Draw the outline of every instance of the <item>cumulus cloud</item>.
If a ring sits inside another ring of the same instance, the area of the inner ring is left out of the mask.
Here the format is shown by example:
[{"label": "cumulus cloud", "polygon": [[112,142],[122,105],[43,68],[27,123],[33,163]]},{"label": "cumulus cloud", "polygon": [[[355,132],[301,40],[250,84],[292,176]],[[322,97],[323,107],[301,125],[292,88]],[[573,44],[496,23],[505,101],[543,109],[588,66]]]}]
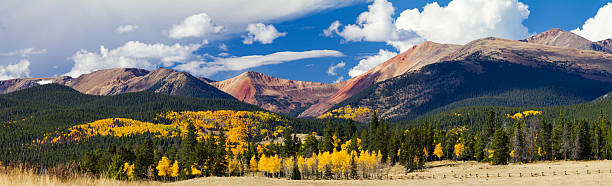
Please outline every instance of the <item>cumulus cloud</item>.
[{"label": "cumulus cloud", "polygon": [[359,61],[358,65],[349,70],[349,74],[351,77],[355,77],[360,75],[368,71],[378,65],[384,62],[397,55],[397,53],[386,50],[380,49],[377,55],[369,56]]},{"label": "cumulus cloud", "polygon": [[429,41],[444,43],[464,44],[475,39],[491,36],[512,39],[517,39],[529,36],[528,30],[521,22],[528,17],[530,13],[528,6],[516,0],[453,0],[445,7],[439,6],[437,2],[431,3],[426,5],[421,13],[418,9],[409,9],[402,12],[395,22],[397,29],[415,32],[423,38]]},{"label": "cumulus cloud", "polygon": [[284,32],[278,32],[276,28],[272,25],[266,25],[262,23],[258,23],[254,24],[249,24],[246,29],[247,33],[247,36],[243,35],[242,38],[244,38],[243,43],[246,44],[253,44],[253,42],[257,41],[263,44],[271,44],[276,38],[285,36],[288,33]]},{"label": "cumulus cloud", "polygon": [[122,25],[118,26],[115,30],[116,33],[125,33],[132,32],[139,28],[139,26],[135,24],[130,24],[132,25]]},{"label": "cumulus cloud", "polygon": [[525,38],[529,35],[528,30],[521,22],[530,15],[528,6],[516,0],[452,0],[447,6],[442,7],[436,2],[428,4],[420,12],[418,8],[404,10],[395,20],[393,16],[395,9],[391,3],[386,0],[376,0],[369,7],[368,11],[362,13],[358,16],[356,24],[345,25],[341,31],[339,22],[334,22],[324,31],[324,35],[329,36],[335,33],[347,41],[367,41],[386,42],[401,51],[413,45],[426,40],[441,43],[464,44],[475,39],[492,36],[513,39]]},{"label": "cumulus cloud", "polygon": [[222,26],[217,26],[213,21],[211,17],[206,13],[199,13],[201,14],[192,15],[184,19],[181,23],[177,25],[173,25],[169,32],[169,37],[172,38],[177,39],[189,37],[205,37],[212,34],[220,33],[225,28]]},{"label": "cumulus cloud", "polygon": [[328,69],[328,74],[334,76],[338,74],[335,71],[340,68],[344,68],[346,64],[345,62],[341,62],[337,64],[332,64]]},{"label": "cumulus cloud", "polygon": [[397,35],[395,27],[393,24],[393,16],[395,9],[391,3],[384,0],[375,0],[373,4],[368,6],[368,11],[361,13],[357,18],[356,24],[352,24],[346,25],[342,31],[338,29],[341,24],[337,21],[333,22],[328,29],[324,30],[324,35],[331,36],[332,31],[348,41],[384,41],[396,39]]},{"label": "cumulus cloud", "polygon": [[291,61],[313,58],[332,57],[340,57],[345,55],[339,51],[331,50],[310,50],[312,51],[294,52],[289,51],[285,52],[278,52],[266,55],[257,55],[237,57],[219,58],[213,57],[214,60],[209,62],[205,61],[193,61],[188,63],[177,65],[175,69],[189,72],[192,74],[200,76],[210,76],[220,71],[236,71],[266,65],[278,64]]},{"label": "cumulus cloud", "polygon": [[578,28],[571,31],[592,41],[598,41],[607,39],[612,38],[612,3],[608,3],[600,8],[595,16],[587,20],[582,27],[582,29]]},{"label": "cumulus cloud", "polygon": [[112,68],[122,68],[129,67],[149,69],[153,69],[162,66],[170,66],[175,62],[185,62],[194,58],[192,53],[200,47],[200,44],[184,45],[179,44],[167,45],[158,43],[156,44],[147,44],[136,41],[129,41],[120,47],[110,50],[103,46],[100,46],[99,53],[94,52],[90,52],[86,50],[80,50],[71,57],[74,62],[74,65],[70,71],[64,75],[67,75],[73,77],[77,77],[82,74],[91,72],[97,70]]},{"label": "cumulus cloud", "polygon": [[19,62],[15,64],[11,64],[6,66],[1,66],[0,64],[0,80],[14,79],[16,78],[29,77],[30,73],[30,68],[29,70],[30,62],[30,61],[24,59],[19,61]]},{"label": "cumulus cloud", "polygon": [[28,57],[32,55],[45,54],[47,53],[47,50],[45,49],[27,48],[16,51],[13,51],[5,53],[0,53],[1,56],[15,56]]}]

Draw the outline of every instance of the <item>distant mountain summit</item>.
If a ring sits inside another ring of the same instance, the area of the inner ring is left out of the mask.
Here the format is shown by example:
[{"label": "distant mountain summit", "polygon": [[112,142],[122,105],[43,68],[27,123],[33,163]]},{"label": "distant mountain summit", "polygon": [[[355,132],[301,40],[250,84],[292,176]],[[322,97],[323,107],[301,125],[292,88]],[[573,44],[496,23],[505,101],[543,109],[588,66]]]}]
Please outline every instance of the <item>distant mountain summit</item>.
[{"label": "distant mountain summit", "polygon": [[334,84],[300,81],[282,79],[256,72],[248,71],[237,76],[223,81],[211,82],[212,85],[244,102],[259,106],[265,109],[272,111],[296,116],[311,105],[319,102],[337,92],[339,88]]},{"label": "distant mountain summit", "polygon": [[82,93],[94,95],[115,95],[129,92],[152,91],[152,92],[193,97],[212,98],[220,98],[233,99],[232,96],[185,72],[181,72],[166,68],[162,68],[152,71],[148,71],[143,69],[129,68],[115,68],[113,69],[99,70],[88,74],[84,74],[76,78],[72,78],[65,76],[54,78],[29,78],[0,81],[0,93],[8,93],[38,85],[50,83],[54,83],[68,86]]},{"label": "distant mountain summit", "polygon": [[569,48],[573,49],[588,50],[607,52],[610,53],[612,50],[609,45],[606,48],[605,44],[598,42],[593,42],[589,40],[571,32],[565,31],[558,28],[554,28],[549,30],[533,36],[527,38],[519,41],[531,43]]},{"label": "distant mountain summit", "polygon": [[612,90],[612,54],[589,50],[582,50],[489,37],[472,41],[434,63],[423,67],[416,71],[409,72],[388,80],[377,83],[365,90],[337,104],[333,108],[341,107],[346,105],[367,107],[378,110],[381,116],[396,120],[411,119],[433,111],[441,111],[461,106],[482,105],[514,106],[519,107],[542,106],[573,104],[594,100]]}]

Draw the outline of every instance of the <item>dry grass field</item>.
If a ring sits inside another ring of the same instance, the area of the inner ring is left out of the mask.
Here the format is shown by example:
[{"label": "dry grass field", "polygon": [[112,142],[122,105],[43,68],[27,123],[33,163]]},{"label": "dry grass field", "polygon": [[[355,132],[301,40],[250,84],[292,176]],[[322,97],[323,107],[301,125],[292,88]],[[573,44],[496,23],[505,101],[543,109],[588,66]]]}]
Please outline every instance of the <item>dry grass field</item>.
[{"label": "dry grass field", "polygon": [[[439,161],[427,164],[429,168],[416,172],[404,174],[402,168],[398,166],[388,169],[389,175],[381,180],[302,180],[296,181],[292,180],[268,178],[256,176],[238,177],[216,177],[200,178],[164,184],[169,185],[230,185],[234,186],[241,185],[328,185],[332,186],[339,185],[419,185],[612,185],[612,161],[607,159],[602,161],[564,161],[542,162],[526,164],[514,164],[503,166],[491,166],[485,163],[469,162]],[[0,185],[160,185],[160,182],[126,182],[111,180],[86,178],[80,177],[62,181],[46,175],[35,175],[26,173],[18,174],[0,174]]]}]

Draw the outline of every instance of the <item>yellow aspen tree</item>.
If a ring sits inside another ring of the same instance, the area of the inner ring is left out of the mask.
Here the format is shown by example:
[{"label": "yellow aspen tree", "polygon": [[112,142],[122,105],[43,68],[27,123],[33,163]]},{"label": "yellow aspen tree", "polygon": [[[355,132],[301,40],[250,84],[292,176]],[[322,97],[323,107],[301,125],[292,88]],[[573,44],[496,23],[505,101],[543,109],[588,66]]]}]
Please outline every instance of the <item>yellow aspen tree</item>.
[{"label": "yellow aspen tree", "polygon": [[179,173],[179,168],[178,161],[175,160],[174,163],[171,168],[171,177],[178,177]]},{"label": "yellow aspen tree", "polygon": [[433,154],[437,156],[439,159],[443,156],[444,156],[443,148],[442,147],[441,143],[438,143],[435,148],[434,151],[434,153]]},{"label": "yellow aspen tree", "polygon": [[256,157],[254,154],[250,160],[250,169],[252,172],[256,172],[258,168],[258,163],[256,159]]},{"label": "yellow aspen tree", "polygon": [[464,145],[462,143],[458,143],[454,145],[454,153],[457,158],[460,158],[464,151]]},{"label": "yellow aspen tree", "polygon": [[168,158],[164,156],[158,163],[158,166],[157,164],[156,168],[158,171],[158,176],[167,176],[171,173],[170,166],[170,162],[171,162]]},{"label": "yellow aspen tree", "polygon": [[201,175],[201,171],[197,168],[197,163],[191,166],[191,174],[194,175]]}]

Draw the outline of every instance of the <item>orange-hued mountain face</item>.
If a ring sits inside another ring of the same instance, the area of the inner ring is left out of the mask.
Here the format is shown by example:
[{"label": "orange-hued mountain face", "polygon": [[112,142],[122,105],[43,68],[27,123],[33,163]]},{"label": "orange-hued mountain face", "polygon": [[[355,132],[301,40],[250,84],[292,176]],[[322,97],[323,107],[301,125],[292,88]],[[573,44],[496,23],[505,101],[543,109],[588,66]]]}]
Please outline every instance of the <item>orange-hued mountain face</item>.
[{"label": "orange-hued mountain face", "polygon": [[348,80],[342,83],[344,86],[337,92],[328,99],[320,103],[314,105],[301,114],[300,117],[314,117],[318,116],[336,104],[360,92],[375,83],[383,81],[403,74],[409,72],[417,70],[424,66],[437,62],[444,57],[454,52],[460,48],[460,45],[444,44],[440,44],[432,42],[425,42],[421,44],[413,46],[412,48],[394,57],[363,74]]},{"label": "orange-hued mountain face", "polygon": [[255,72],[250,71],[241,74],[233,78],[212,83],[210,84],[242,101],[259,106],[265,109],[276,112],[288,114],[296,114],[313,104],[319,102],[323,99],[327,98],[339,90],[337,85],[324,83],[311,82],[282,79]]}]

